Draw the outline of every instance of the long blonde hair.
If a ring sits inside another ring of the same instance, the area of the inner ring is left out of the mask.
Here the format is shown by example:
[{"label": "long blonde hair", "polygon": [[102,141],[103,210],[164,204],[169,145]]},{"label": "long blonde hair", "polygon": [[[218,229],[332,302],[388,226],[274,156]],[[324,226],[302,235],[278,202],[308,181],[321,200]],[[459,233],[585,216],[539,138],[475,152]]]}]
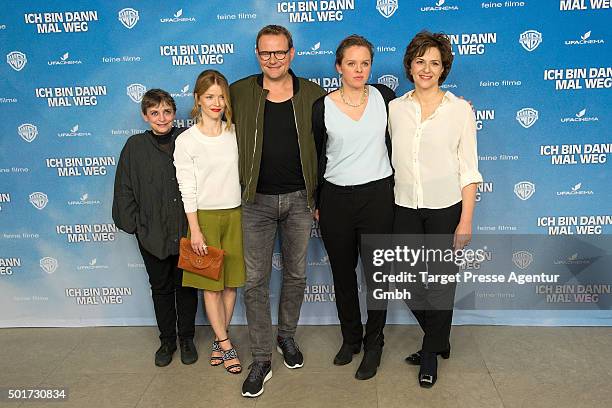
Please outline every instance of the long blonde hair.
[{"label": "long blonde hair", "polygon": [[211,86],[216,85],[220,86],[225,102],[225,106],[224,113],[226,121],[226,129],[229,130],[232,125],[232,110],[230,98],[229,85],[227,80],[223,74],[215,70],[205,70],[198,75],[193,92],[194,98],[194,105],[191,111],[191,117],[195,119],[197,123],[202,120],[200,107],[198,103],[198,98],[206,92]]}]

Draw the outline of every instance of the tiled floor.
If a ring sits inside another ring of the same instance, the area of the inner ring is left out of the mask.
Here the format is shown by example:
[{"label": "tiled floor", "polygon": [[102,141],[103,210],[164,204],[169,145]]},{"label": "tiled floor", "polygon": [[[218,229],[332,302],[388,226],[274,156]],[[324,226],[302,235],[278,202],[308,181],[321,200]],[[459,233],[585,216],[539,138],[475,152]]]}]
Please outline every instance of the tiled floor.
[{"label": "tiled floor", "polygon": [[420,389],[416,379],[418,368],[404,363],[403,358],[420,347],[420,330],[415,326],[398,326],[386,328],[386,344],[378,376],[368,381],[356,381],[353,376],[362,355],[345,367],[332,366],[331,361],[340,344],[339,329],[335,326],[305,326],[298,329],[297,340],[305,356],[305,366],[298,370],[289,370],[282,363],[279,354],[274,355],[272,380],[267,383],[265,393],[258,399],[241,398],[240,391],[249,361],[247,332],[244,326],[233,327],[230,332],[246,367],[243,375],[230,375],[220,367],[209,367],[207,357],[212,337],[210,327],[198,327],[196,342],[202,359],[192,366],[181,365],[178,352],[170,366],[158,369],[153,363],[153,354],[158,345],[155,327],[141,327],[58,329],[0,329],[0,386],[6,388],[68,388],[69,398],[64,402],[45,403],[0,401],[0,407],[126,407],[150,408],[157,407],[368,407],[464,407],[468,408],[519,407],[612,407],[612,328],[579,328],[460,326],[453,328],[451,359],[440,360],[438,381],[433,389]]}]

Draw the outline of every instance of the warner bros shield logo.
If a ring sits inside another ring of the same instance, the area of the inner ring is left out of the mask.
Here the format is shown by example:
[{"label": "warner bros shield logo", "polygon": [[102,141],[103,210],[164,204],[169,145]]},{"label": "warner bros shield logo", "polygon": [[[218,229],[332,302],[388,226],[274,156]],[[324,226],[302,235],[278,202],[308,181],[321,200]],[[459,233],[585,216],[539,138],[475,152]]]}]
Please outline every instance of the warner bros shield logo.
[{"label": "warner bros shield logo", "polygon": [[118,19],[126,28],[131,29],[136,25],[139,20],[139,12],[132,8],[125,8],[120,10],[118,14]]},{"label": "warner bros shield logo", "polygon": [[534,51],[542,42],[542,34],[535,30],[527,30],[520,35],[519,40],[520,43],[524,49],[530,52]]},{"label": "warner bros shield logo", "polygon": [[48,202],[48,198],[46,194],[41,192],[34,192],[29,195],[29,201],[36,209],[41,210],[45,208]]},{"label": "warner bros shield logo", "polygon": [[528,181],[522,181],[514,185],[514,192],[517,197],[522,200],[525,201],[532,197],[535,192],[535,185]]},{"label": "warner bros shield logo", "polygon": [[384,75],[379,78],[378,79],[378,83],[381,84],[385,85],[395,91],[399,85],[399,80],[396,76],[389,74],[385,75]]},{"label": "warner bros shield logo", "polygon": [[277,270],[282,270],[283,268],[283,263],[282,254],[277,252],[275,253],[273,253],[272,262],[273,267]]},{"label": "warner bros shield logo", "polygon": [[388,18],[392,17],[398,8],[399,0],[377,0],[376,7],[379,12],[383,17]]},{"label": "warner bros shield logo", "polygon": [[525,128],[529,128],[539,119],[539,115],[538,111],[532,108],[523,108],[518,111],[516,115],[516,120]]},{"label": "warner bros shield logo", "polygon": [[533,256],[530,252],[522,250],[513,253],[512,258],[514,265],[523,270],[529,267],[533,260]]},{"label": "warner bros shield logo", "polygon": [[144,94],[147,90],[145,86],[141,84],[135,83],[136,84],[132,84],[128,85],[127,90],[127,94],[133,102],[138,103],[140,103]]},{"label": "warner bros shield logo", "polygon": [[29,143],[30,143],[37,137],[38,133],[38,131],[37,126],[36,126],[32,124],[27,123],[20,125],[18,128],[18,133],[23,140]]},{"label": "warner bros shield logo", "polygon": [[49,257],[45,257],[41,259],[40,258],[39,264],[42,269],[48,274],[51,274],[55,272],[58,266],[58,262],[57,259]]},{"label": "warner bros shield logo", "polygon": [[7,55],[7,62],[11,68],[15,70],[16,71],[20,71],[24,68],[27,63],[27,58],[25,54],[19,51],[13,51],[8,54]]}]

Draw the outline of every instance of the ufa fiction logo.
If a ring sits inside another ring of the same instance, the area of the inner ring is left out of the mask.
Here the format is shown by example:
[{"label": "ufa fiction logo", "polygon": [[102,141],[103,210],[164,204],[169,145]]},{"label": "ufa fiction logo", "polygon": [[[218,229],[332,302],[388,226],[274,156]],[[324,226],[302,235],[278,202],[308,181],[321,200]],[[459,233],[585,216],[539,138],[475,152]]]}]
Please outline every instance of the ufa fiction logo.
[{"label": "ufa fiction logo", "polygon": [[85,132],[80,130],[80,128],[79,124],[74,124],[76,125],[72,126],[68,132],[61,132],[57,133],[58,137],[78,137],[91,136],[91,132]]},{"label": "ufa fiction logo", "polygon": [[185,17],[183,14],[183,9],[181,8],[176,12],[174,13],[172,18],[162,18],[161,17],[160,22],[165,23],[171,23],[190,22],[196,22],[196,19],[193,17]]},{"label": "ufa fiction logo", "polygon": [[582,182],[579,182],[568,190],[562,191],[557,191],[556,194],[558,196],[577,196],[592,195],[595,193],[591,190],[583,189]]},{"label": "ufa fiction logo", "polygon": [[585,108],[580,111],[576,113],[573,117],[565,117],[560,119],[561,123],[577,123],[584,122],[599,121],[599,118],[595,116],[591,116],[586,114],[587,113],[587,109]]},{"label": "ufa fiction logo", "polygon": [[449,11],[455,11],[459,10],[459,7],[455,5],[446,4],[446,0],[439,0],[435,1],[434,6],[429,6],[421,7],[420,11],[424,12],[428,12]]},{"label": "ufa fiction logo", "polygon": [[606,42],[602,39],[597,39],[591,38],[592,34],[592,33],[591,29],[585,33],[581,35],[579,40],[575,39],[569,40],[567,40],[563,43],[566,45],[588,45],[599,44],[603,44]]},{"label": "ufa fiction logo", "polygon": [[189,84],[185,84],[181,89],[179,93],[171,93],[171,96],[174,98],[187,97],[191,97],[192,95],[189,91]]},{"label": "ufa fiction logo", "polygon": [[79,200],[71,200],[67,201],[67,204],[72,206],[73,205],[99,205],[102,203],[98,200],[91,200],[88,193],[83,193],[79,198]]},{"label": "ufa fiction logo", "polygon": [[309,50],[301,50],[297,51],[297,55],[302,56],[308,56],[329,55],[333,55],[333,51],[329,50],[322,50],[321,47],[321,43],[320,41],[311,46]]},{"label": "ufa fiction logo", "polygon": [[70,59],[70,52],[66,52],[56,60],[50,60],[48,61],[48,65],[53,66],[65,65],[69,65],[82,64],[82,60],[78,60]]}]

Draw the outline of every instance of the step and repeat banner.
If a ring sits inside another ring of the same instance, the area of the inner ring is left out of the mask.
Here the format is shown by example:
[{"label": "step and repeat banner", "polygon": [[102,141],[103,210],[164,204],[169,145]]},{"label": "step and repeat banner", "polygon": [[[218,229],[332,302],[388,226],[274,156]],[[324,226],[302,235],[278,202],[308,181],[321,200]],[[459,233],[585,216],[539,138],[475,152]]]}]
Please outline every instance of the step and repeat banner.
[{"label": "step and repeat banner", "polygon": [[[0,230],[0,326],[150,325],[155,323],[147,277],[134,237],[117,229],[111,219],[112,189],[119,153],[128,137],[148,128],[140,115],[139,103],[146,89],[164,88],[177,100],[177,126],[189,126],[194,80],[203,69],[217,68],[232,81],[260,71],[254,52],[256,32],[266,24],[283,24],[293,33],[296,52],[292,70],[331,91],[340,85],[333,54],[339,42],[353,32],[365,36],[376,46],[371,81],[386,84],[400,95],[412,89],[403,72],[402,59],[409,40],[422,29],[449,34],[456,60],[443,88],[472,102],[476,113],[480,166],[485,182],[479,187],[474,224],[475,243],[489,235],[496,238],[481,258],[460,267],[477,275],[485,263],[508,258],[508,269],[538,284],[498,287],[482,280],[458,285],[456,324],[612,325],[610,270],[600,267],[610,260],[607,237],[612,231],[611,157],[612,15],[610,0],[483,1],[469,0],[342,0],[291,1],[233,0],[199,2],[103,1],[16,2],[0,11]],[[337,324],[330,268],[317,224],[313,222],[308,258],[308,280],[301,320],[303,324]],[[272,305],[277,304],[283,260],[277,247],[273,260]],[[389,323],[413,323],[404,305],[399,300],[390,304]],[[556,281],[536,280],[552,265],[568,272]],[[240,295],[233,323],[245,324],[244,304]],[[558,236],[572,239],[561,245],[549,245]]]}]

